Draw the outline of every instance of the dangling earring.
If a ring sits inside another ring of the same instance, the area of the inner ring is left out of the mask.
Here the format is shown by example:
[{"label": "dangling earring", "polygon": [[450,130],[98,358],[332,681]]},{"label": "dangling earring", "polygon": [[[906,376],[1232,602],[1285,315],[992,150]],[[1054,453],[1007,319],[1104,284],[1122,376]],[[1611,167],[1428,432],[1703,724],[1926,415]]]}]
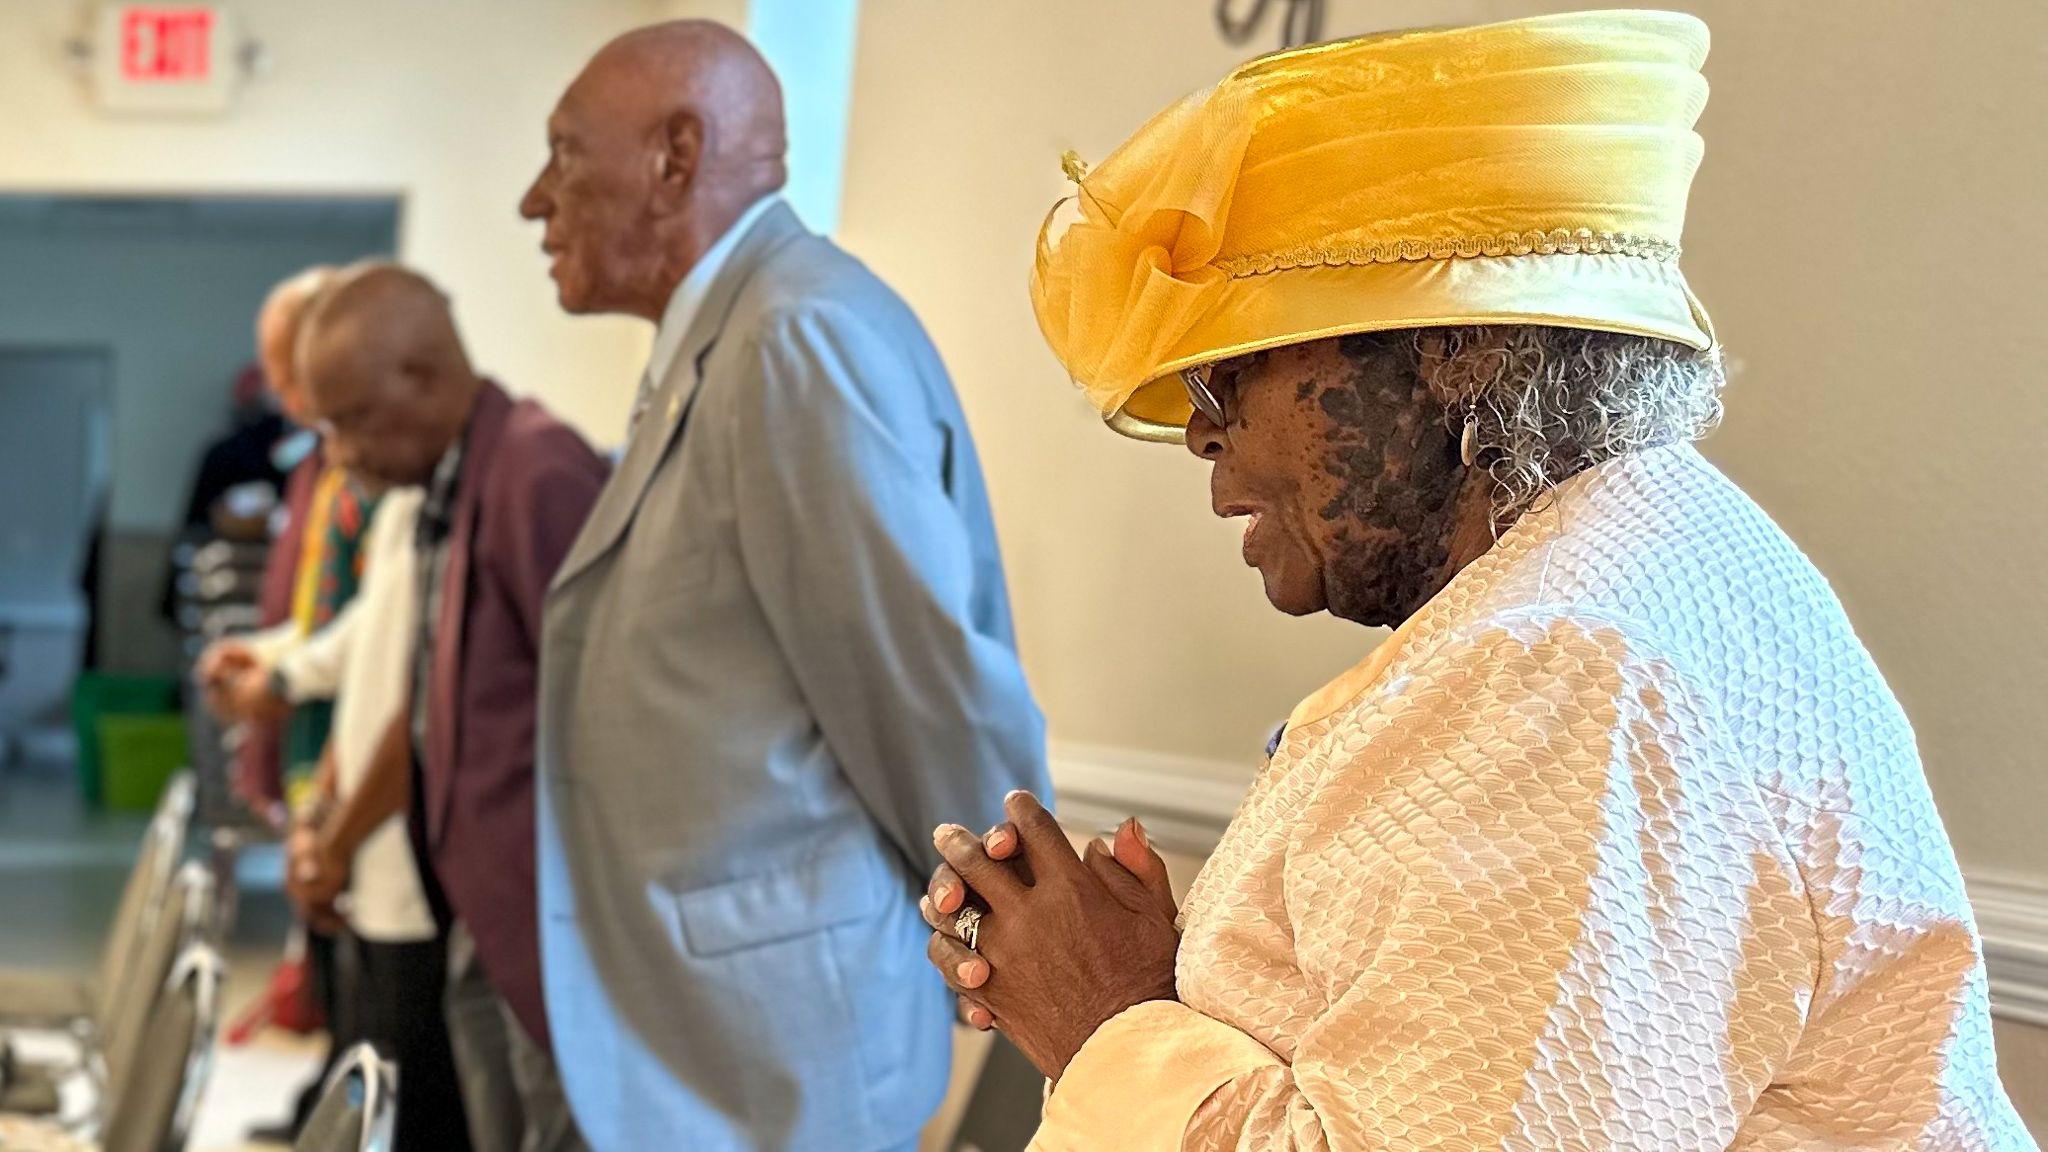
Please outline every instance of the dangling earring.
[{"label": "dangling earring", "polygon": [[1469,469],[1475,464],[1478,453],[1478,424],[1476,412],[1476,403],[1468,405],[1461,436],[1460,453],[1462,464]]}]

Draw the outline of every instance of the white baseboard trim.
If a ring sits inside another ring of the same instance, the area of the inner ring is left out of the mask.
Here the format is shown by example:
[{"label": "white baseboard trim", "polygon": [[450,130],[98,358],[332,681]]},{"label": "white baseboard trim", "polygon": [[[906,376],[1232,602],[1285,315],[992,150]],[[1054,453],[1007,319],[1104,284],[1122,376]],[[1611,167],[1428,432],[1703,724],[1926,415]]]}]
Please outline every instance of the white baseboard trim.
[{"label": "white baseboard trim", "polygon": [[1967,885],[1983,944],[1988,970],[1993,1016],[2048,1028],[2048,879],[1983,873],[1967,877]]},{"label": "white baseboard trim", "polygon": [[[1130,815],[1140,816],[1153,840],[1169,850],[1205,857],[1235,813],[1257,767],[1256,763],[1235,764],[1126,748],[1060,743],[1052,749],[1051,766],[1061,819],[1077,834],[1108,830]],[[2048,879],[1979,873],[1967,881],[1986,956],[1993,1014],[2000,1018],[2048,1028]]]},{"label": "white baseboard trim", "polygon": [[1064,743],[1052,747],[1050,761],[1060,817],[1073,833],[1109,830],[1133,814],[1143,820],[1149,836],[1163,847],[1204,857],[1214,848],[1250,784],[1257,763],[1235,764],[1126,748]]}]

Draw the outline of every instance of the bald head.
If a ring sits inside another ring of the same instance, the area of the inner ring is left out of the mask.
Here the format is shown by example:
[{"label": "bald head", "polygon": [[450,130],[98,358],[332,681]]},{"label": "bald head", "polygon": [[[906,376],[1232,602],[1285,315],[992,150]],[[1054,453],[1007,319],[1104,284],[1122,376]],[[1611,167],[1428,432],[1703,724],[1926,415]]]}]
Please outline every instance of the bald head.
[{"label": "bald head", "polygon": [[338,270],[309,303],[299,330],[298,363],[316,397],[329,374],[325,371],[336,358],[402,364],[429,362],[468,366],[447,298],[433,283],[415,271],[391,262],[369,261]]},{"label": "bald head", "polygon": [[302,424],[308,421],[307,405],[294,368],[294,354],[301,322],[310,303],[335,275],[337,269],[322,265],[310,267],[281,282],[270,291],[258,313],[256,323],[257,351],[267,385],[277,397],[280,406],[291,419]]},{"label": "bald head", "polygon": [[548,122],[550,160],[522,201],[521,214],[548,225],[543,241],[564,306],[572,312],[622,312],[658,320],[670,294],[709,247],[754,203],[786,182],[786,132],[781,87],[763,58],[741,35],[712,21],[690,20],[652,26],[625,34],[603,48],[569,87]]},{"label": "bald head", "polygon": [[466,424],[479,384],[460,340],[446,296],[431,281],[411,270],[389,262],[366,262],[339,271],[309,304],[301,324],[295,364],[312,410],[321,423],[330,459],[375,481],[391,484],[421,484]]},{"label": "bald head", "polygon": [[652,127],[677,116],[693,117],[700,122],[703,140],[699,179],[729,186],[748,201],[781,187],[786,177],[786,125],[780,82],[752,44],[725,25],[703,20],[683,20],[638,29],[614,40],[593,58],[578,83],[588,83],[620,111]]}]

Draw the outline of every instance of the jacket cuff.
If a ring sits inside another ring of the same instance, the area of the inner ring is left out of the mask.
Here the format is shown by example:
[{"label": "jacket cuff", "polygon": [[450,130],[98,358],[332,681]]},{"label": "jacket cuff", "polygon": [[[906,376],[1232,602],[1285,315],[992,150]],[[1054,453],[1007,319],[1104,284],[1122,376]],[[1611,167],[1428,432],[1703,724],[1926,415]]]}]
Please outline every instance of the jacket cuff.
[{"label": "jacket cuff", "polygon": [[1113,1148],[1126,1152],[1179,1152],[1189,1122],[1212,1093],[1236,1078],[1284,1062],[1249,1035],[1174,1001],[1151,1001],[1131,1007],[1101,1026],[1074,1057],[1047,1100],[1041,1127],[1029,1148],[1034,1152],[1077,1152]]},{"label": "jacket cuff", "polygon": [[293,623],[287,622],[254,632],[234,637],[248,649],[259,664],[273,666],[295,649],[304,643],[305,638]]}]

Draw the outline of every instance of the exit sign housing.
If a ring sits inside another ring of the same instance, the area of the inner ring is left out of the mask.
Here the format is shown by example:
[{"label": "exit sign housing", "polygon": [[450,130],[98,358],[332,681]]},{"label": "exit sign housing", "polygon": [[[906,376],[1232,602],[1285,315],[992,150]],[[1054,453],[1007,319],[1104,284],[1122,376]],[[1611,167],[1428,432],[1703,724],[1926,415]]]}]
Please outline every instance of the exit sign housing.
[{"label": "exit sign housing", "polygon": [[221,5],[200,3],[105,3],[99,9],[93,57],[94,88],[99,105],[113,112],[215,114],[227,110],[240,72],[233,14]]}]

